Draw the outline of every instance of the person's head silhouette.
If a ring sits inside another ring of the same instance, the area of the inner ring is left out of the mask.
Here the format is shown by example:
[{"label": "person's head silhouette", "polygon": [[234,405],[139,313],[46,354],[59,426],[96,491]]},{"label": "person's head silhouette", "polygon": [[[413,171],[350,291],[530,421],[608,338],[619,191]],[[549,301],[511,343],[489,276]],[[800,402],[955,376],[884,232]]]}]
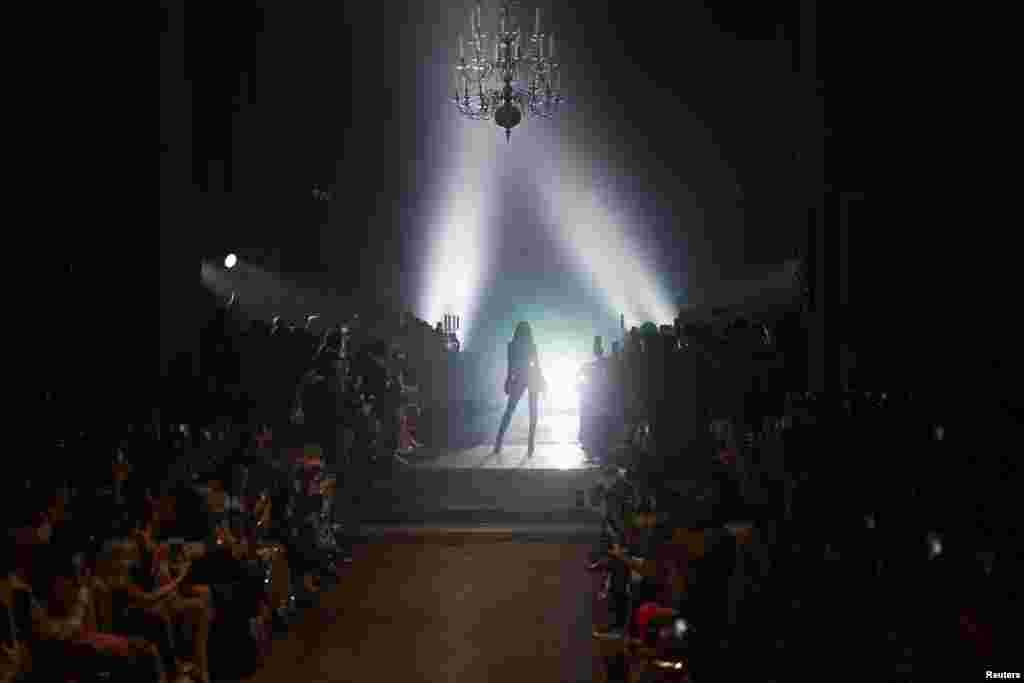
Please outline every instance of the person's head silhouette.
[{"label": "person's head silhouette", "polygon": [[529,345],[533,344],[532,330],[528,322],[524,321],[520,321],[517,325],[514,332],[513,339],[513,343],[525,343]]}]

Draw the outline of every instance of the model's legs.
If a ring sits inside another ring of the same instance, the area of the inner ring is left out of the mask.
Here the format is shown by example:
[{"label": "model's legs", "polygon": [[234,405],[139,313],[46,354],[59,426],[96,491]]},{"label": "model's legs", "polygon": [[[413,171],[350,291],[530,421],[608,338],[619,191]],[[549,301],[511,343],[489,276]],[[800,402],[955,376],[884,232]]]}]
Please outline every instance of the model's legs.
[{"label": "model's legs", "polygon": [[528,453],[532,454],[534,450],[536,428],[538,420],[539,410],[539,394],[531,389],[528,396],[529,412],[529,426],[528,449]]},{"label": "model's legs", "polygon": [[525,386],[517,383],[512,386],[508,398],[507,407],[502,419],[499,429],[494,448],[495,452],[500,452],[505,433],[510,423],[511,418],[525,389]]}]

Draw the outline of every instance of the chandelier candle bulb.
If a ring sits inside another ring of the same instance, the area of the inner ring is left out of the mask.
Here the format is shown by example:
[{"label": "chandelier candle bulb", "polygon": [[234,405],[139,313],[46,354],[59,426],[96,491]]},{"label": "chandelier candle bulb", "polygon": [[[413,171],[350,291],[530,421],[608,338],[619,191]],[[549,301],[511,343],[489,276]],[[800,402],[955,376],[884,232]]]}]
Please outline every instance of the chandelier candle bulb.
[{"label": "chandelier candle bulb", "polygon": [[458,44],[459,56],[460,60],[464,59],[464,46],[463,39],[461,35],[459,35],[458,40]]},{"label": "chandelier candle bulb", "polygon": [[549,58],[553,60],[555,55],[555,38],[553,33],[550,37],[549,54]]},{"label": "chandelier candle bulb", "polygon": [[541,19],[540,8],[536,8],[535,21],[535,34],[540,34],[540,23]]}]

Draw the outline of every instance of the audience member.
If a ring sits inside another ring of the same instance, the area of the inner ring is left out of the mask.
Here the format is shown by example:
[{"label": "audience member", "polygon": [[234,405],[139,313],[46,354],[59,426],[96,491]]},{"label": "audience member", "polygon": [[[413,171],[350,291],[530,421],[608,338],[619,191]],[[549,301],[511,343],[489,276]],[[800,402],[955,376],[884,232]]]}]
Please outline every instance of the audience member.
[{"label": "audience member", "polygon": [[[178,628],[191,627],[193,664],[202,683],[209,683],[208,651],[210,595],[208,591],[188,590],[189,568],[186,563],[174,576],[169,565],[167,547],[157,543],[155,538],[158,519],[153,501],[145,501],[138,505],[134,514],[131,537],[124,547],[126,554],[125,560],[130,566],[129,577],[120,594],[120,609],[114,609],[129,627],[134,625],[137,630],[149,630],[152,623],[171,625]],[[171,628],[168,645],[177,651]],[[178,661],[176,667],[179,671],[183,668]]]}]

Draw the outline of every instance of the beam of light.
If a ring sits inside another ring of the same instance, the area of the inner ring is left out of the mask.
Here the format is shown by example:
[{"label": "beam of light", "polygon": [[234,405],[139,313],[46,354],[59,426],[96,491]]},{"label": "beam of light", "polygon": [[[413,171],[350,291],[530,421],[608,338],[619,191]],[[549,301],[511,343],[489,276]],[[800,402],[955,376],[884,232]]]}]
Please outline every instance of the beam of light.
[{"label": "beam of light", "polygon": [[232,270],[226,270],[209,261],[202,262],[200,275],[202,285],[225,301],[235,292],[239,310],[248,318],[269,321],[276,316],[281,316],[284,320],[302,325],[310,315],[318,315],[324,327],[345,322],[352,311],[352,302],[336,297],[325,296],[321,293],[285,280],[271,271],[262,268],[247,260],[240,260]]},{"label": "beam of light", "polygon": [[[642,199],[648,205],[651,199],[628,196],[616,179],[617,175],[625,176],[628,171],[603,167],[601,152],[593,151],[586,135],[575,131],[592,129],[594,116],[570,108],[566,120],[531,127],[529,136],[521,136],[519,153],[529,156],[533,161],[528,178],[533,184],[538,199],[540,215],[573,263],[602,296],[610,314],[617,321],[620,313],[625,315],[627,327],[650,321],[660,324],[670,324],[676,316],[679,285],[670,273],[657,273],[659,261],[679,261],[654,252],[659,249],[651,237],[668,225],[643,225],[643,216],[634,204]],[[607,140],[601,146],[622,144]]]},{"label": "beam of light", "polygon": [[636,224],[635,219],[626,210],[611,206],[610,199],[585,176],[592,171],[574,167],[563,151],[560,162],[554,162],[552,171],[537,188],[555,234],[581,271],[587,274],[602,294],[612,314],[624,313],[627,327],[650,321],[660,324],[670,324],[676,316],[675,298],[660,282],[654,270],[655,255],[648,253],[638,241],[647,228]]},{"label": "beam of light", "polygon": [[465,347],[471,339],[475,324],[474,315],[479,307],[484,276],[492,264],[492,239],[487,225],[493,221],[496,161],[491,131],[472,122],[453,119],[451,132],[454,143],[450,166],[430,229],[427,265],[422,274],[423,280],[420,290],[419,315],[433,324],[446,314],[461,316],[460,339]]},{"label": "beam of light", "polygon": [[215,263],[208,261],[201,261],[200,278],[201,282],[208,290],[220,297],[228,298],[233,290],[233,284],[231,276],[220,268],[216,267]]}]

